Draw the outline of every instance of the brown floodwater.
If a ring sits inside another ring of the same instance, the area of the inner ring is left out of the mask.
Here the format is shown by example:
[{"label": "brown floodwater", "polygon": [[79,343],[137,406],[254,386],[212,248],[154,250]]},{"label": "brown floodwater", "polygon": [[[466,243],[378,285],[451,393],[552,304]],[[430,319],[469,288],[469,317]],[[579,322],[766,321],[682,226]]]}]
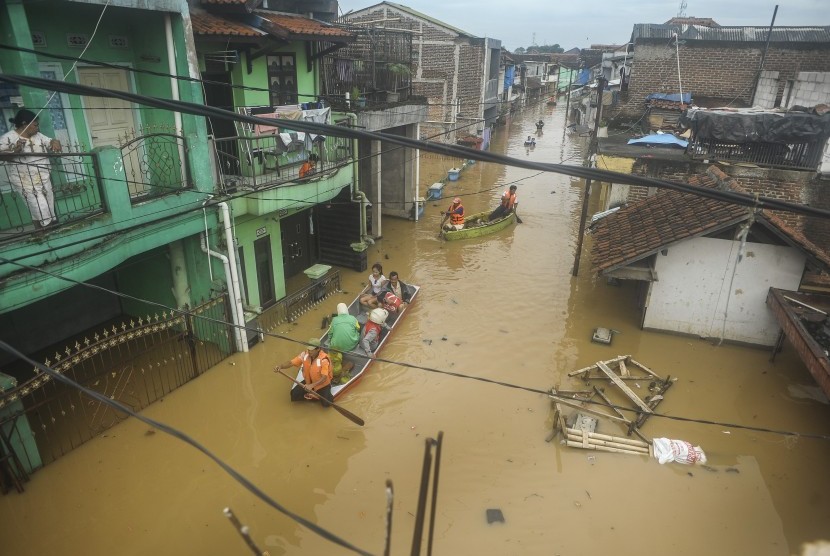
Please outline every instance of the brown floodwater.
[{"label": "brown floodwater", "polygon": [[[642,429],[647,436],[685,439],[705,449],[710,468],[659,463],[646,457],[585,451],[545,442],[552,416],[550,401],[540,394],[378,361],[360,385],[341,400],[343,405],[366,420],[363,428],[318,405],[289,403],[287,381],[271,372],[274,364],[296,354],[297,346],[270,337],[247,353],[234,356],[144,411],[189,433],[291,510],[376,555],[384,546],[385,480],[395,481],[392,555],[409,553],[425,439],[444,431],[434,554],[690,555],[713,554],[787,555],[800,552],[801,543],[830,538],[830,442],[652,417]],[[422,222],[384,219],[384,238],[371,247],[370,258],[424,289],[382,354],[383,358],[541,389],[582,387],[566,373],[600,360],[627,353],[660,374],[678,378],[658,409],[665,414],[785,430],[830,434],[830,406],[809,397],[816,384],[788,344],[773,365],[768,351],[640,330],[632,285],[613,287],[592,275],[586,254],[578,279],[571,276],[583,184],[567,177],[477,163],[467,168],[458,182],[448,183],[443,200],[428,203]],[[221,512],[228,505],[250,529],[254,541],[273,555],[348,553],[264,505],[191,447],[130,419],[36,473],[23,493],[0,496],[1,554],[160,554],[248,554],[247,549]],[[492,150],[538,161],[579,163],[585,140],[564,134],[562,108],[542,106],[527,109],[495,134]],[[468,213],[493,208],[505,184],[517,182],[522,223],[490,237],[450,243],[437,239],[440,215],[452,196],[463,194]],[[278,332],[300,339],[319,334],[321,318],[356,294],[368,275],[344,270],[342,294]],[[421,177],[424,189],[459,161],[423,155]],[[521,145],[540,117],[548,124],[533,152]],[[611,346],[589,342],[597,325],[619,330]],[[486,509],[501,509],[506,522],[487,525]],[[603,422],[599,432],[623,434]]]}]

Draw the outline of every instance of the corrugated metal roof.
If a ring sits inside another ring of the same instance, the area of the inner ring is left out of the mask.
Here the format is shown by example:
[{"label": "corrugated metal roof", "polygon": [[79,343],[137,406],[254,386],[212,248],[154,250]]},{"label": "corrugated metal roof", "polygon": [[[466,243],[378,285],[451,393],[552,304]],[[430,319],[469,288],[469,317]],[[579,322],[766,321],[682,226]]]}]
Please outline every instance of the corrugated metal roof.
[{"label": "corrugated metal roof", "polygon": [[[676,32],[681,40],[725,41],[734,42],[766,42],[769,28],[765,26],[736,26],[710,27],[694,25],[639,24],[635,24],[632,33],[632,41],[639,39],[671,39]],[[800,26],[798,27],[773,27],[770,41],[775,42],[799,42],[830,43],[830,26]]]},{"label": "corrugated metal roof", "polygon": [[350,14],[359,14],[374,10],[381,6],[386,5],[398,10],[406,13],[416,18],[419,18],[454,32],[460,35],[472,38],[479,38],[474,35],[416,10],[404,5],[388,1],[384,1],[377,4],[364,8],[355,10]]}]

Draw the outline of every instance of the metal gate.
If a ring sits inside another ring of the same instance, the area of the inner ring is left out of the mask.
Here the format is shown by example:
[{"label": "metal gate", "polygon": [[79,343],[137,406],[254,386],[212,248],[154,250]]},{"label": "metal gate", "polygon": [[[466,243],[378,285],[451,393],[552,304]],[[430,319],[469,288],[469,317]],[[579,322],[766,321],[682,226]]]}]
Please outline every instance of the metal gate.
[{"label": "metal gate", "polygon": [[[122,403],[137,411],[146,407],[202,373],[231,354],[234,348],[232,326],[228,321],[228,298],[226,294],[201,304],[187,314],[167,312],[130,320],[97,333],[55,354],[43,363],[76,382]],[[28,471],[51,462],[126,418],[123,414],[96,400],[89,399],[73,387],[57,382],[35,369],[35,377],[0,395],[0,433]]]}]

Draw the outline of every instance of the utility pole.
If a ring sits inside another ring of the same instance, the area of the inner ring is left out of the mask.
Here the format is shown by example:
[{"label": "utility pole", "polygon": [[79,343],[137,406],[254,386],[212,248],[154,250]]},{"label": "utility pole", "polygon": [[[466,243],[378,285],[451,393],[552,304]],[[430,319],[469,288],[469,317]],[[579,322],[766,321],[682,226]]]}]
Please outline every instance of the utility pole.
[{"label": "utility pole", "polygon": [[755,77],[749,105],[753,107],[758,84],[759,83],[761,74],[763,70],[768,50],[772,32],[777,14],[778,8],[776,4],[769,28],[764,49],[757,73]]},{"label": "utility pole", "polygon": [[[578,276],[583,240],[585,231],[585,222],[587,217],[588,205],[591,189],[591,179],[586,179],[581,215],[579,223],[579,229],[574,264],[572,272],[572,276]],[[604,77],[599,77],[597,81],[597,106],[594,130],[589,147],[588,158],[590,162],[590,158],[597,152],[597,135],[602,112],[602,100],[604,95],[605,81]]]}]

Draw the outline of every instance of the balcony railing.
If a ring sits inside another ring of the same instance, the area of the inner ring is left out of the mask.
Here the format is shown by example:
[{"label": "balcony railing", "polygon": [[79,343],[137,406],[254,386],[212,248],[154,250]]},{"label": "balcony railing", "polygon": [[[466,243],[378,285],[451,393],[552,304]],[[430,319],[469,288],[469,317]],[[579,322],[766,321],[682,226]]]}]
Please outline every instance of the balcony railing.
[{"label": "balcony railing", "polygon": [[145,201],[150,198],[178,192],[189,187],[191,183],[186,153],[187,149],[186,141],[183,136],[170,133],[148,133],[141,135],[133,135],[119,138],[119,142],[129,195],[133,203]]},{"label": "balcony railing", "polygon": [[709,139],[701,139],[691,138],[686,151],[692,158],[697,159],[746,162],[763,166],[788,169],[811,170],[816,170],[820,165],[826,140],[806,143],[783,144],[779,143],[738,143]]},{"label": "balcony railing", "polygon": [[64,147],[64,153],[0,154],[0,233],[7,234],[26,232],[45,226],[50,227],[81,219],[103,211],[104,205],[100,183],[100,163],[96,153],[82,151],[82,145]]},{"label": "balcony railing", "polygon": [[[227,193],[232,193],[241,187],[254,189],[263,187],[314,179],[320,174],[338,167],[351,158],[351,141],[345,138],[317,136],[316,140],[306,139],[304,142],[286,146],[278,135],[261,135],[259,136],[239,136],[214,140],[215,147],[214,156],[221,190]],[[315,155],[316,159],[312,172],[300,178],[300,171],[306,161],[310,159],[310,154]]]}]

